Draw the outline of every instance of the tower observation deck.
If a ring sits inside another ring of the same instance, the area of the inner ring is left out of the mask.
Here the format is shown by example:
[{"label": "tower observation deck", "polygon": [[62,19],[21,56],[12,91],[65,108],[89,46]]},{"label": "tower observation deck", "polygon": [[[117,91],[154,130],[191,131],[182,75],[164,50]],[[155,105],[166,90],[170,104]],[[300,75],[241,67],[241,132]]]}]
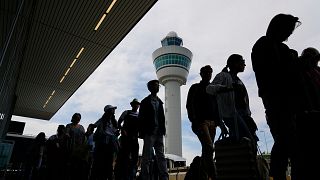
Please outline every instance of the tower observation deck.
[{"label": "tower observation deck", "polygon": [[192,60],[192,53],[188,48],[182,47],[183,43],[182,39],[178,37],[176,32],[171,31],[161,42],[162,46],[153,52],[152,57],[157,76],[160,82],[165,88],[165,109],[166,125],[167,133],[165,139],[165,154],[172,154],[182,156],[182,145],[181,122],[181,103],[180,86],[186,84],[187,78]]}]

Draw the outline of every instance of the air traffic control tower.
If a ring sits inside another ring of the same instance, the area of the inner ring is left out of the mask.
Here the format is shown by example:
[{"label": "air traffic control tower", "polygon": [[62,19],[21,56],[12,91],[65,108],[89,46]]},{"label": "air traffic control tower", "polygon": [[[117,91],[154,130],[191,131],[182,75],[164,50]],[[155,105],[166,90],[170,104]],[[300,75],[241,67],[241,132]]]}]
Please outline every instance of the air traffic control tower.
[{"label": "air traffic control tower", "polygon": [[183,43],[182,39],[176,35],[178,34],[172,31],[161,41],[162,46],[153,52],[152,56],[157,76],[161,84],[165,86],[165,109],[166,127],[167,131],[165,139],[165,153],[177,155],[182,157],[182,144],[181,121],[181,103],[180,86],[186,84],[186,82],[190,67],[192,58],[192,53],[188,48],[182,47]]}]

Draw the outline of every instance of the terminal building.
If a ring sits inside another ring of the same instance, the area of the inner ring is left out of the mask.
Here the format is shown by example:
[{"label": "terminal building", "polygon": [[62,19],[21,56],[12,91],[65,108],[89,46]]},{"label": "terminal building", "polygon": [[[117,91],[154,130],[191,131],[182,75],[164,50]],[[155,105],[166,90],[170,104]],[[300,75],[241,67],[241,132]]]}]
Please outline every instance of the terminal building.
[{"label": "terminal building", "polygon": [[[157,2],[157,0],[138,0],[130,1],[112,0],[106,1],[84,0],[75,1],[61,0],[48,0],[44,1],[32,0],[0,0],[0,7],[0,153],[0,172],[7,167],[11,155],[11,161],[17,162],[15,166],[20,166],[24,155],[23,151],[35,138],[22,135],[24,125],[10,120],[13,115],[49,121],[55,114],[108,56],[144,16]],[[182,166],[186,165],[184,159],[171,155],[166,155],[169,160],[169,167]],[[184,64],[186,71],[189,65]]]}]

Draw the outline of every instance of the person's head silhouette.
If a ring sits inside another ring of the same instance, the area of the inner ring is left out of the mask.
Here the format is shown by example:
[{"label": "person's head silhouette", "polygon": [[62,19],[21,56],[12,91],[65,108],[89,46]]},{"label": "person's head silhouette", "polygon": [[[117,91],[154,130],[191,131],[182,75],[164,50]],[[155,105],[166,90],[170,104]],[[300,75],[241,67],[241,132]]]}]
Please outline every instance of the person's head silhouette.
[{"label": "person's head silhouette", "polygon": [[148,82],[147,84],[148,90],[152,93],[150,94],[156,95],[159,91],[159,89],[160,85],[158,80],[152,80]]},{"label": "person's head silhouette", "polygon": [[269,24],[266,34],[266,36],[274,40],[275,41],[282,42],[288,39],[288,38],[292,33],[296,27],[298,27],[301,23],[298,17],[295,17],[289,14],[277,14],[277,15],[273,17]]},{"label": "person's head silhouette", "polygon": [[233,54],[229,56],[227,60],[227,64],[225,68],[221,71],[228,72],[227,69],[228,67],[232,73],[236,74],[240,72],[243,72],[245,68],[246,64],[245,65],[245,61],[241,55],[237,54]]},{"label": "person's head silhouette", "polygon": [[74,113],[71,119],[71,122],[75,124],[78,124],[80,122],[81,118],[81,114],[79,113]]},{"label": "person's head silhouette", "polygon": [[212,73],[213,71],[210,65],[206,65],[206,66],[201,67],[200,71],[200,75],[203,81],[208,82],[209,82],[212,77]]}]

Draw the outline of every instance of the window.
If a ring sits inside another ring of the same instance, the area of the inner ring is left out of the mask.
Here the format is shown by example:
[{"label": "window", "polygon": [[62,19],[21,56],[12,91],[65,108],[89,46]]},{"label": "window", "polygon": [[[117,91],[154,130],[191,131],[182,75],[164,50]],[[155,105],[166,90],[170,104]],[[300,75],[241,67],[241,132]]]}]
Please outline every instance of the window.
[{"label": "window", "polygon": [[191,64],[191,60],[187,57],[183,55],[179,54],[166,54],[159,57],[154,60],[154,65],[157,71],[158,70],[161,68],[166,67],[172,65],[181,67],[187,70],[189,70]]},{"label": "window", "polygon": [[165,39],[161,41],[162,46],[167,46],[171,45],[182,46],[183,42],[182,44],[182,39],[178,37],[169,37],[165,38]]}]

